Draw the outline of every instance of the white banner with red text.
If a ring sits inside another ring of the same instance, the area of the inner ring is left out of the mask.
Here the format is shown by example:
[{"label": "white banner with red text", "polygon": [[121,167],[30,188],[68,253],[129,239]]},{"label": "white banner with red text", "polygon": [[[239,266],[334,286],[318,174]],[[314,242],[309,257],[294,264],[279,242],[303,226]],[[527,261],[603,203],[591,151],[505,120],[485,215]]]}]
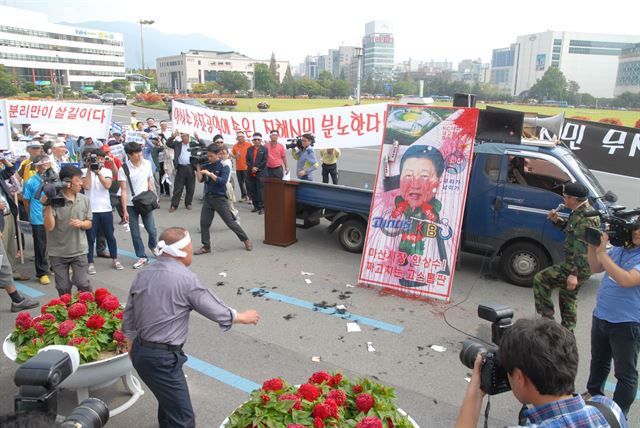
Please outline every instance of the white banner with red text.
[{"label": "white banner with red text", "polygon": [[10,148],[11,135],[9,121],[7,120],[6,107],[6,100],[0,100],[0,150],[6,150]]},{"label": "white banner with red text", "polygon": [[315,148],[347,148],[379,145],[383,134],[387,104],[383,103],[316,109],[278,112],[239,112],[215,110],[173,102],[172,113],[173,129],[193,135],[197,133],[199,137],[211,140],[215,134],[221,134],[229,145],[235,142],[236,131],[244,131],[250,141],[253,132],[260,132],[266,141],[270,131],[277,130],[281,139],[292,139],[305,133],[312,133],[316,138]]}]

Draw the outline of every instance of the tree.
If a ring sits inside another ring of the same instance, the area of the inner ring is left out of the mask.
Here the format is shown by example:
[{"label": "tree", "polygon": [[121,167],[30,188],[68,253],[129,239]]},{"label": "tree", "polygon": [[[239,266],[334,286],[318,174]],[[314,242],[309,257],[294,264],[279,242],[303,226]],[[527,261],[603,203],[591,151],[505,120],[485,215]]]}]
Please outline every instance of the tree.
[{"label": "tree", "polygon": [[396,95],[400,94],[407,95],[418,95],[418,86],[417,82],[408,80],[402,80],[393,84],[393,94]]},{"label": "tree", "polygon": [[275,56],[276,55],[272,52],[271,58],[270,60],[269,69],[273,75],[274,78],[276,82],[279,82],[279,74],[277,70],[277,64]]},{"label": "tree", "polygon": [[125,92],[129,90],[129,82],[125,79],[116,79],[111,82],[111,85],[116,92]]},{"label": "tree", "polygon": [[283,95],[291,96],[291,97],[295,95],[295,88],[291,70],[290,66],[288,65],[286,70],[285,75],[279,89],[279,93]]},{"label": "tree", "polygon": [[329,71],[325,70],[319,74],[317,81],[322,89],[322,95],[331,96],[333,81],[334,81],[333,76]]},{"label": "tree", "polygon": [[543,100],[547,99],[556,100],[565,100],[567,96],[567,90],[568,84],[564,74],[560,71],[558,67],[550,67],[540,79],[533,85],[529,91],[529,97]]},{"label": "tree", "polygon": [[249,89],[249,82],[247,78],[243,73],[236,71],[222,71],[218,73],[218,77],[217,82],[228,92],[233,92],[247,90]]},{"label": "tree", "polygon": [[371,75],[369,75],[362,86],[363,93],[367,93],[371,94],[375,92],[375,85],[373,79]]},{"label": "tree", "polygon": [[13,76],[8,72],[6,70],[4,66],[0,64],[0,96],[15,96],[18,92],[18,88],[14,85],[13,80]]},{"label": "tree", "polygon": [[294,91],[295,95],[306,95],[310,97],[314,96],[321,95],[323,90],[318,82],[305,77],[305,78],[299,80],[294,82]]},{"label": "tree", "polygon": [[273,94],[277,87],[277,83],[276,78],[269,68],[266,64],[259,63],[255,65],[254,69],[255,85],[255,90],[271,95]]},{"label": "tree", "polygon": [[195,93],[202,94],[206,94],[213,93],[219,87],[218,83],[214,82],[206,82],[202,83],[192,84],[192,91]]},{"label": "tree", "polygon": [[351,94],[352,90],[351,84],[349,81],[342,79],[337,79],[332,82],[330,94],[331,98],[342,98],[347,97]]}]

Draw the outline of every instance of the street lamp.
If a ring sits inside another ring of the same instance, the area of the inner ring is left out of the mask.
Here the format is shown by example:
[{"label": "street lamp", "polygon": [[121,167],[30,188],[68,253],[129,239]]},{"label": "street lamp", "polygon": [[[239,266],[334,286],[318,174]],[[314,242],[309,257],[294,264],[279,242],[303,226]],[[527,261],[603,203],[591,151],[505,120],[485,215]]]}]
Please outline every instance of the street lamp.
[{"label": "street lamp", "polygon": [[143,31],[143,25],[150,25],[154,24],[155,20],[141,20],[139,21],[140,27],[141,47],[142,72],[144,73],[145,69],[144,54]]},{"label": "street lamp", "polygon": [[356,96],[356,105],[360,105],[361,83],[361,66],[363,55],[363,49],[360,47],[356,47],[355,50],[355,55],[354,55],[357,59],[357,73]]}]

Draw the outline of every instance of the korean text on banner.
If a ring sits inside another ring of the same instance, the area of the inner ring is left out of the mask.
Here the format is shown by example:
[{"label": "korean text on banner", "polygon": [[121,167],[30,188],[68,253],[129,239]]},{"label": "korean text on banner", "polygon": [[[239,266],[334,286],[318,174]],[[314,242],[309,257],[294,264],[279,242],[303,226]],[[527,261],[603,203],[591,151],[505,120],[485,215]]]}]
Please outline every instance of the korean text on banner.
[{"label": "korean text on banner", "polygon": [[0,150],[8,150],[10,147],[11,136],[10,125],[7,117],[6,110],[6,100],[0,100]]},{"label": "korean text on banner", "polygon": [[200,137],[211,140],[214,135],[221,133],[228,143],[235,141],[235,133],[242,130],[249,136],[255,132],[260,132],[264,136],[277,129],[282,139],[294,138],[305,133],[310,133],[316,136],[316,148],[345,148],[378,145],[382,138],[387,104],[383,103],[318,109],[262,113],[251,113],[220,111],[174,102],[172,113],[173,129],[192,134],[196,131]]},{"label": "korean text on banner", "polygon": [[108,105],[107,106],[91,104],[39,101],[6,100],[6,107],[9,121],[13,124],[31,124],[33,130],[50,134],[64,133],[79,136],[91,136],[95,138],[107,138],[110,126],[113,107]]},{"label": "korean text on banner", "polygon": [[145,139],[144,137],[145,133],[140,131],[130,131],[130,130],[126,132],[125,141],[126,142],[135,142],[141,144],[145,144]]},{"label": "korean text on banner", "polygon": [[448,301],[450,297],[463,215],[478,114],[478,109],[462,109],[419,106],[389,106],[367,234],[359,275],[359,282],[380,286],[405,294],[434,298]]}]

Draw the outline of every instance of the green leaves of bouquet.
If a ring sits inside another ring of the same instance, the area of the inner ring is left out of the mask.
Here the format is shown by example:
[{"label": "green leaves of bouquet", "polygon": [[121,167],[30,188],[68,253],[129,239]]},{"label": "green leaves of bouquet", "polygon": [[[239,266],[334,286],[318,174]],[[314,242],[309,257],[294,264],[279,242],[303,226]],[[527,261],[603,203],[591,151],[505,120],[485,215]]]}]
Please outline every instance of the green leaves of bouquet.
[{"label": "green leaves of bouquet", "polygon": [[28,312],[24,311],[19,313],[16,318],[16,326],[9,339],[15,344],[17,353],[16,362],[22,363],[37,354],[39,350],[48,345],[64,345],[75,346],[79,351],[81,363],[91,362],[99,359],[104,351],[116,354],[126,351],[125,337],[121,330],[123,314],[118,298],[103,287],[93,292],[81,292],[74,295],[65,294],[41,307],[41,315],[32,318]]},{"label": "green leaves of bouquet", "polygon": [[407,417],[401,414],[392,402],[396,397],[394,389],[368,379],[357,379],[355,384],[338,372],[333,375],[321,371],[313,374],[306,383],[299,386],[292,386],[279,377],[264,382],[262,388],[252,392],[249,400],[232,413],[226,428],[295,428],[312,427],[316,428],[333,427],[378,428],[413,428],[412,424]]}]

